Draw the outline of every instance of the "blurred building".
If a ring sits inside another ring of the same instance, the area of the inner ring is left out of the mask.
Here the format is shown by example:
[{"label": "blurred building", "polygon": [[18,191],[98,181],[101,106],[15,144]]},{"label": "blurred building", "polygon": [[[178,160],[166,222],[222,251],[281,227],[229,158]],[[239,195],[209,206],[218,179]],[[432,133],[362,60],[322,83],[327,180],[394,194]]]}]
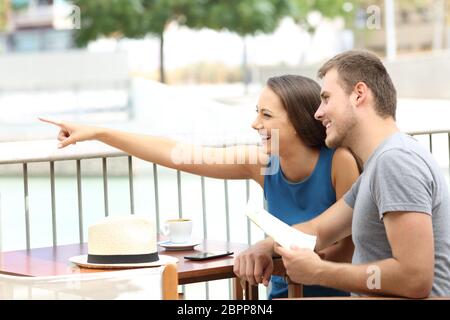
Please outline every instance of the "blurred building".
[{"label": "blurred building", "polygon": [[[0,67],[0,127],[36,122],[36,115],[61,116],[68,118],[93,119],[100,118],[106,121],[122,121],[132,117],[129,69],[126,52],[89,52],[88,50],[75,48],[73,37],[74,29],[79,28],[80,16],[79,8],[64,0],[0,0],[0,54]],[[8,136],[8,130],[0,132],[0,136]]]},{"label": "blurred building", "polygon": [[[436,0],[410,1],[394,0],[395,12],[395,33],[396,49],[400,52],[423,51],[435,49],[439,50],[450,47],[450,22],[449,18],[450,12],[450,0]],[[377,1],[367,1],[358,9],[355,27],[355,46],[358,48],[365,48],[377,52],[383,56],[386,51],[387,38],[385,21],[386,22],[385,0],[379,0]]]},{"label": "blurred building", "polygon": [[61,0],[0,0],[0,52],[31,52],[44,51],[65,50],[73,47],[72,33],[73,31],[73,7],[69,2]]}]

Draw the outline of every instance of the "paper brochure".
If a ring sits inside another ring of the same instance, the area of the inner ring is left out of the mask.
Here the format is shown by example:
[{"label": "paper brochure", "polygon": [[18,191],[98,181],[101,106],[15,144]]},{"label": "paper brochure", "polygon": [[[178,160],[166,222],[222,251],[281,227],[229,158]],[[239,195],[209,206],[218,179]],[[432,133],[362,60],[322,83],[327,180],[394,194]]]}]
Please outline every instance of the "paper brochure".
[{"label": "paper brochure", "polygon": [[290,249],[291,245],[295,245],[300,248],[304,248],[314,250],[316,242],[316,236],[310,235],[302,232],[294,228],[283,222],[262,208],[255,207],[248,204],[246,208],[246,216],[250,219],[269,236],[273,238],[275,242],[279,243],[282,247]]}]

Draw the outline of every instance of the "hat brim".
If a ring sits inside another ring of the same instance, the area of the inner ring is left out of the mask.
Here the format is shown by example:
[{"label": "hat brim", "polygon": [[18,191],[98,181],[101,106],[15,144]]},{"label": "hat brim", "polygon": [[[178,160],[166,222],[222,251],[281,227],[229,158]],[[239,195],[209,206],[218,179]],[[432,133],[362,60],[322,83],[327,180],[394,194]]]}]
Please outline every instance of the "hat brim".
[{"label": "hat brim", "polygon": [[98,269],[114,269],[131,268],[154,267],[169,264],[173,264],[179,262],[178,258],[170,256],[164,255],[159,254],[159,260],[153,262],[139,263],[114,264],[103,264],[89,263],[87,260],[87,255],[82,255],[70,257],[69,261],[81,267],[87,268]]}]

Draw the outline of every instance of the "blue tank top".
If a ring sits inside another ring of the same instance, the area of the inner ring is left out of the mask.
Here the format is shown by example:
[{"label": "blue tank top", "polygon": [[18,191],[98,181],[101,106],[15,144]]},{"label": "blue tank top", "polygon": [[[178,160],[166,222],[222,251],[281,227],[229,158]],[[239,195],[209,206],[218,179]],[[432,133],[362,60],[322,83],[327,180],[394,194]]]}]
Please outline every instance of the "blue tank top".
[{"label": "blue tank top", "polygon": [[[291,182],[287,180],[281,169],[278,156],[271,156],[269,160],[269,165],[276,173],[272,175],[266,175],[264,179],[264,194],[269,212],[287,224],[291,225],[305,222],[314,218],[323,212],[336,202],[336,197],[334,188],[332,182],[331,174],[332,160],[335,150],[322,147],[320,150],[319,158],[313,171],[310,176],[300,182]],[[269,295],[269,299],[287,297],[287,285],[282,277],[272,276],[271,281],[271,289]],[[304,286],[304,296],[341,296],[346,294],[340,291],[328,288],[317,286]]]}]

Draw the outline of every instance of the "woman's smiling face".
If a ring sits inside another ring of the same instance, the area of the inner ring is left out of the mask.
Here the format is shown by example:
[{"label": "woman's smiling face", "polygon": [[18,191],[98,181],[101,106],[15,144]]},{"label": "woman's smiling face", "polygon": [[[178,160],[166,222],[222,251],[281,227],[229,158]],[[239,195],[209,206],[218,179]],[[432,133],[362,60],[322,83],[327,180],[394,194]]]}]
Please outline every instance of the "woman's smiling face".
[{"label": "woman's smiling face", "polygon": [[277,153],[274,147],[278,147],[280,151],[284,148],[288,147],[296,140],[298,143],[298,137],[294,128],[288,117],[288,115],[280,99],[270,88],[266,86],[263,89],[259,97],[256,108],[257,116],[252,124],[252,128],[258,131],[262,140],[262,144],[267,154]]}]

